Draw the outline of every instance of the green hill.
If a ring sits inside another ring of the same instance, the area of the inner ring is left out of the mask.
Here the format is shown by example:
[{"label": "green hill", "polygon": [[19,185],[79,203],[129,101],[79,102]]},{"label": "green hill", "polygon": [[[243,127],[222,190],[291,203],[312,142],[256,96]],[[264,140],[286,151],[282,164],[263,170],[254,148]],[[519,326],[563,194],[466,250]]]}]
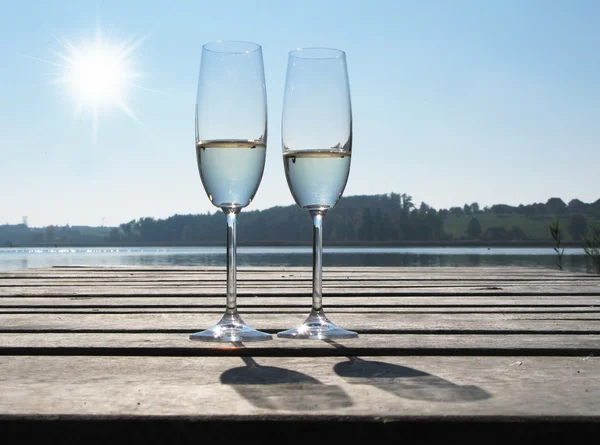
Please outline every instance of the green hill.
[{"label": "green hill", "polygon": [[[548,227],[559,217],[563,241],[582,245],[584,236],[591,231],[590,227],[600,228],[600,200],[588,204],[576,199],[567,204],[558,198],[550,198],[547,202],[515,206],[499,204],[481,210],[477,203],[437,210],[423,202],[415,206],[410,195],[393,193],[384,195],[345,196],[325,218],[324,231],[325,242],[331,245],[379,245],[449,244],[456,243],[503,244],[553,243]],[[118,227],[50,226],[43,228],[30,228],[23,224],[0,226],[0,245],[9,246],[140,245],[222,245],[225,241],[225,224],[221,211],[210,214],[194,215],[175,215],[165,219],[145,217],[122,224]],[[311,222],[308,213],[293,205],[262,210],[241,212],[237,236],[241,244],[268,245],[311,244]]]},{"label": "green hill", "polygon": [[[486,212],[480,212],[470,215],[449,215],[444,221],[444,231],[454,239],[468,238],[465,233],[470,222],[473,217],[477,218],[482,228],[482,233],[491,228],[500,227],[508,231],[514,227],[518,227],[524,232],[528,239],[537,240],[551,240],[551,236],[549,230],[549,225],[556,221],[556,217],[552,215],[533,217],[518,214],[498,215],[490,211]],[[562,236],[563,240],[568,241],[574,241],[573,237],[568,230],[570,217],[568,216],[559,217],[560,225],[563,229]],[[591,216],[587,218],[588,224],[594,227],[600,227],[600,218]]]}]

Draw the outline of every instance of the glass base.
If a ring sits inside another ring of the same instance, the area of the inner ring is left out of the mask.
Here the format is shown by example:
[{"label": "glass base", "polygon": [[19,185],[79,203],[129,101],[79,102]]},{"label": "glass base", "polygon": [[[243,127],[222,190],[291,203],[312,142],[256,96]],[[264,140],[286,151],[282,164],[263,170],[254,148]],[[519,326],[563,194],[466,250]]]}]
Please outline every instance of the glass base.
[{"label": "glass base", "polygon": [[303,324],[295,328],[277,333],[277,337],[291,339],[305,339],[318,340],[331,339],[358,338],[358,333],[340,328],[328,320],[322,309],[318,311],[313,310],[309,316]]},{"label": "glass base", "polygon": [[239,315],[236,312],[232,314],[226,313],[220,321],[215,325],[206,330],[189,335],[190,340],[212,342],[242,342],[263,341],[272,339],[272,335],[257,330],[245,324]]}]

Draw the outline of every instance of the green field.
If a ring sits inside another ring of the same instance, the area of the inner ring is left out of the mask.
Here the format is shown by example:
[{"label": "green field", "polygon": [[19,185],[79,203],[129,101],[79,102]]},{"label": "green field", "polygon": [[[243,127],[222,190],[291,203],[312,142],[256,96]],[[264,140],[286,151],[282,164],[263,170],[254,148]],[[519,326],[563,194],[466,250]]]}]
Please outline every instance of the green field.
[{"label": "green field", "polygon": [[[483,234],[488,228],[497,227],[502,227],[508,230],[513,226],[520,227],[531,239],[542,240],[552,240],[548,227],[556,218],[549,216],[532,218],[521,215],[512,214],[500,215],[490,212],[478,212],[477,214],[471,215],[459,215],[461,216],[448,215],[444,222],[444,231],[456,239],[466,236],[465,232],[469,223],[473,217],[477,218],[481,225]],[[565,241],[573,241],[568,231],[569,216],[560,218],[560,226],[562,230],[562,239]],[[600,227],[600,219],[596,218],[588,217],[588,224],[594,227]]]}]

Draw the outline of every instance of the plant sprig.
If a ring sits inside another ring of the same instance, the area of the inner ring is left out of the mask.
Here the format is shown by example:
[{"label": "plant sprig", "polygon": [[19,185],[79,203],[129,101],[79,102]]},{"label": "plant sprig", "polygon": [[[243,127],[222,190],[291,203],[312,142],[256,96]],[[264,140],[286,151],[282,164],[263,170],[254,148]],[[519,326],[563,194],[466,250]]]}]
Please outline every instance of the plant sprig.
[{"label": "plant sprig", "polygon": [[555,222],[549,225],[549,229],[552,237],[557,245],[554,248],[554,250],[557,254],[556,264],[559,269],[563,271],[563,262],[564,248],[561,248],[561,240],[560,221],[558,217]]},{"label": "plant sprig", "polygon": [[594,269],[595,273],[600,274],[600,229],[591,227],[590,228],[593,234],[590,236],[584,234],[585,245],[584,250],[589,259],[591,260],[593,269]]}]

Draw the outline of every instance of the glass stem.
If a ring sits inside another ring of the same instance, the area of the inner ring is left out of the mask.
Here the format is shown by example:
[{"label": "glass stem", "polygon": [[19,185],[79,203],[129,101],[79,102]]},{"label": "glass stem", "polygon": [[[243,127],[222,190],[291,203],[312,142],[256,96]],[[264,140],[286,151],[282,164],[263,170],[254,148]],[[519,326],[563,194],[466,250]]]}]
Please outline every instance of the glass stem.
[{"label": "glass stem", "polygon": [[237,258],[237,251],[236,228],[237,216],[240,210],[238,209],[229,209],[222,209],[226,216],[227,228],[227,302],[226,315],[236,315],[237,313],[236,293],[237,283],[237,266],[236,262]]},{"label": "glass stem", "polygon": [[323,220],[325,215],[325,210],[311,210],[310,213],[313,220],[313,287],[312,310],[315,314],[322,310],[322,237]]}]

